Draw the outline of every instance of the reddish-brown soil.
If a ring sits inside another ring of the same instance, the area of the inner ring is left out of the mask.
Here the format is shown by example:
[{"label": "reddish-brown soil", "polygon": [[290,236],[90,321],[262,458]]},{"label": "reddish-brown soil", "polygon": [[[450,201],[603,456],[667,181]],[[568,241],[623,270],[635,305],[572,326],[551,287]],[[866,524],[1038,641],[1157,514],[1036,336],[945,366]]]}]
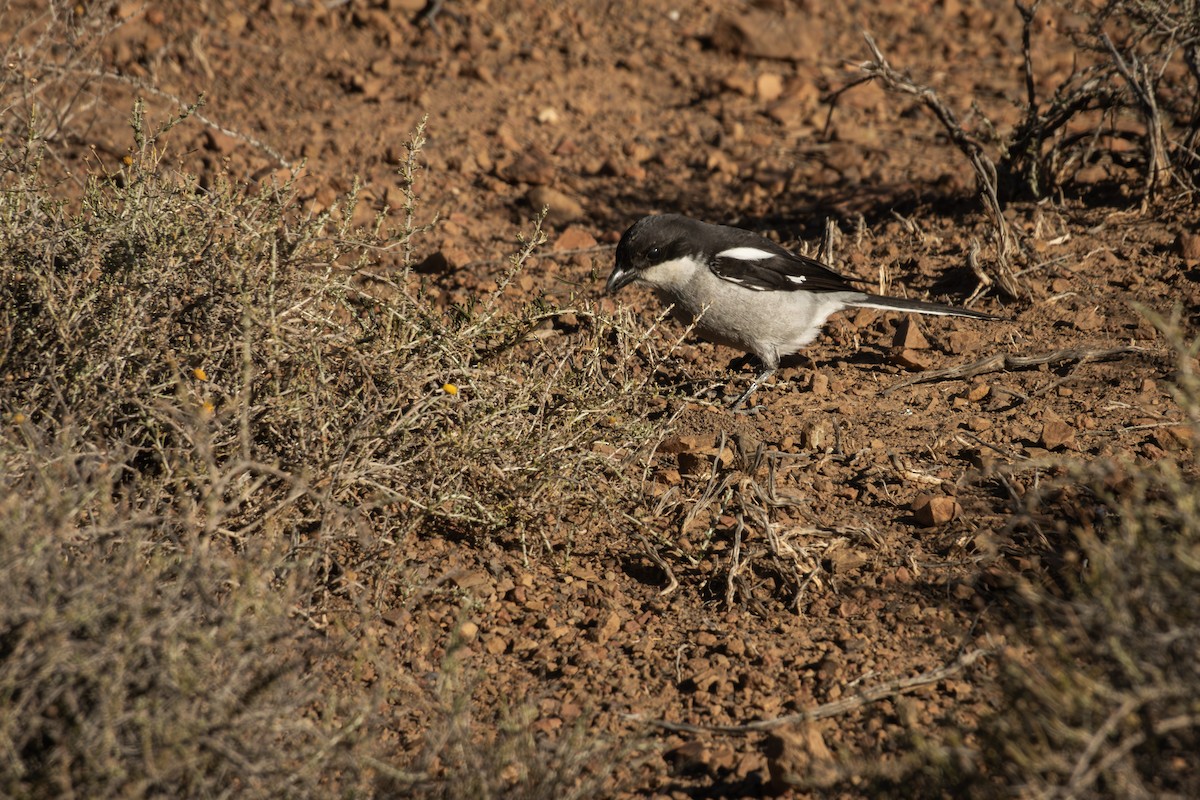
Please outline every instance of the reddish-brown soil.
[{"label": "reddish-brown soil", "polygon": [[[985,293],[972,305],[1004,320],[918,319],[866,310],[838,316],[803,357],[759,393],[762,413],[744,417],[684,396],[716,385],[716,399],[742,391],[752,368],[728,369],[736,353],[689,339],[658,371],[677,422],[649,468],[647,497],[630,499],[629,519],[593,521],[554,553],[436,538],[409,544],[416,591],[353,625],[395,658],[352,678],[395,681],[397,698],[432,684],[455,637],[476,723],[485,729],[502,710],[528,705],[535,734],[555,741],[584,718],[590,737],[624,739],[647,730],[630,715],[699,724],[736,724],[805,710],[1005,644],[1008,621],[989,593],[1014,570],[1037,567],[1036,545],[1015,519],[1010,481],[1037,482],[1063,460],[1117,455],[1150,460],[1191,445],[1166,424],[1182,419],[1169,390],[1175,364],[1135,304],[1163,311],[1200,308],[1200,282],[1174,246],[1182,227],[1167,212],[1141,215],[1139,175],[1100,166],[1081,176],[1072,195],[1008,210],[1028,252],[1021,302]],[[128,113],[139,84],[156,120],[174,108],[163,96],[206,100],[201,113],[230,133],[190,120],[171,134],[167,158],[201,174],[256,179],[287,172],[268,147],[294,166],[304,162],[301,201],[319,210],[361,180],[360,221],[403,202],[396,169],[413,128],[428,117],[416,218],[439,223],[415,242],[434,299],[448,305],[496,287],[518,234],[547,201],[549,240],[504,297],[516,304],[542,294],[550,304],[630,305],[646,327],[659,309],[641,289],[601,298],[616,236],[638,216],[663,210],[750,228],[797,247],[816,247],[830,219],[839,229],[832,258],[837,268],[893,293],[963,304],[977,286],[966,257],[989,234],[969,167],[925,111],[870,84],[844,93],[831,118],[825,95],[850,81],[866,53],[860,30],[871,31],[890,60],[938,90],[966,118],[973,103],[1002,129],[1016,123],[1022,93],[1019,15],[1001,0],[910,0],[901,4],[612,1],[447,0],[434,25],[414,21],[423,2],[356,0],[345,2],[120,3],[125,22],[104,41],[101,62],[125,80],[92,80],[88,92],[106,102],[80,108],[64,158],[116,165],[129,146]],[[770,779],[763,735],[725,737],[663,731],[659,751],[630,757],[614,777],[642,796],[753,796]],[[868,704],[819,723],[820,738],[835,754],[888,753],[917,733],[970,728],[989,704],[986,662],[898,700]],[[720,491],[693,527],[640,531],[636,522],[672,486],[706,481],[721,437],[751,455],[761,443],[774,461]],[[1054,363],[886,390],[920,368],[939,369],[994,355],[1033,356],[1067,348],[1146,347],[1112,361]],[[780,554],[765,556],[767,532],[748,511],[743,547],[757,559],[727,596],[736,519],[758,500],[753,486],[791,500],[770,515]],[[1038,73],[1048,87],[1070,70],[1072,50],[1048,27],[1035,51]],[[394,710],[395,762],[422,746],[427,719],[415,708]],[[922,495],[956,498],[953,521],[927,526],[914,503]],[[639,532],[673,571],[680,585],[670,593]],[[821,744],[789,742],[798,763],[823,757]],[[1014,477],[990,478],[996,465],[1022,465]],[[739,45],[729,21],[758,32]],[[658,341],[665,347],[681,330],[667,325]],[[704,539],[710,517],[719,535]]]}]

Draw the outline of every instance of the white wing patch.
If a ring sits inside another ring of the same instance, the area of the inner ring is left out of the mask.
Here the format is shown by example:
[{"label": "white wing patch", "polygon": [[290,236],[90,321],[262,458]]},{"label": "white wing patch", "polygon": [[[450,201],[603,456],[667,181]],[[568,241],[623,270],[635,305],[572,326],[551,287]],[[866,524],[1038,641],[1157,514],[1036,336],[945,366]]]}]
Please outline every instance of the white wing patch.
[{"label": "white wing patch", "polygon": [[775,253],[752,247],[736,247],[718,253],[716,258],[727,258],[745,261],[758,261],[776,257]]}]

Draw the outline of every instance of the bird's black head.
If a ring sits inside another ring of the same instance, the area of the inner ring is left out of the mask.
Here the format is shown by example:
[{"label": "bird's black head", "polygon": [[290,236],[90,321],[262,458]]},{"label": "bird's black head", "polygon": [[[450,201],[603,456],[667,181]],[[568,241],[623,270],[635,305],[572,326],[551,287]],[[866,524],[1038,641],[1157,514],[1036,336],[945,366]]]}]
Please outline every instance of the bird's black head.
[{"label": "bird's black head", "polygon": [[665,214],[643,217],[626,230],[617,246],[615,264],[606,284],[606,291],[610,294],[637,280],[646,269],[688,255],[692,233],[689,228],[696,225],[696,221],[676,214]]}]

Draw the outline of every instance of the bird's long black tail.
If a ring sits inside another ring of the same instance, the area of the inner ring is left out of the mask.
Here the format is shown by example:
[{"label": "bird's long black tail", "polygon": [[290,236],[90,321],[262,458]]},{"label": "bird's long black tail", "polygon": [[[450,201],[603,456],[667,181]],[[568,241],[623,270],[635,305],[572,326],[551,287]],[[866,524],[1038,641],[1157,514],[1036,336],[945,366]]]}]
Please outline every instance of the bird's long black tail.
[{"label": "bird's long black tail", "polygon": [[862,299],[847,304],[857,307],[861,307],[936,315],[956,316],[988,320],[998,320],[1002,318],[985,313],[936,303],[870,294],[865,294]]}]

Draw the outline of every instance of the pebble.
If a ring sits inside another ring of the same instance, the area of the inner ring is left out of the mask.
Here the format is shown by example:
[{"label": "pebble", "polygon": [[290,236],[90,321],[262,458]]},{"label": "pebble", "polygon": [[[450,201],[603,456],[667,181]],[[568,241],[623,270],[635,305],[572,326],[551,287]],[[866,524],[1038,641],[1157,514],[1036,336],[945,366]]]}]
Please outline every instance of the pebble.
[{"label": "pebble", "polygon": [[893,355],[892,360],[898,365],[907,369],[915,371],[923,371],[929,369],[931,365],[928,357],[912,349],[903,349]]},{"label": "pebble", "polygon": [[780,98],[783,93],[783,79],[778,73],[764,73],[759,75],[755,83],[756,92],[758,99],[765,103],[771,103]]},{"label": "pebble", "polygon": [[538,212],[544,207],[548,208],[546,219],[550,224],[557,226],[564,225],[579,219],[584,216],[584,210],[580,202],[563,192],[547,186],[536,186],[526,194],[526,201]]},{"label": "pebble", "polygon": [[807,15],[784,16],[770,11],[748,8],[738,13],[726,13],[718,17],[709,39],[716,49],[746,56],[772,59],[797,60],[815,55],[821,51],[814,43],[815,34],[810,30]]},{"label": "pebble", "polygon": [[978,349],[982,341],[981,336],[973,331],[963,330],[958,330],[950,333],[946,338],[946,343],[949,350],[952,354],[964,354]]},{"label": "pebble", "polygon": [[[832,786],[841,772],[816,723],[808,722],[774,730],[767,738],[764,744],[769,776],[768,790],[773,794],[781,794],[793,787],[802,779],[806,787]],[[829,698],[836,699],[841,693],[838,686],[830,687]]]},{"label": "pebble", "polygon": [[1183,259],[1190,264],[1196,262],[1200,262],[1200,234],[1182,232],[1177,236],[1176,245],[1178,250]]},{"label": "pebble", "polygon": [[917,321],[911,317],[902,320],[896,331],[893,341],[893,346],[901,349],[916,350],[929,349],[930,345],[928,341],[921,331]]},{"label": "pebble", "polygon": [[815,372],[811,375],[810,382],[810,392],[816,396],[824,396],[829,393],[830,385],[830,380],[828,375],[822,372]]},{"label": "pebble", "polygon": [[524,183],[534,185],[547,185],[554,179],[555,171],[550,155],[539,147],[534,146],[521,153],[503,172],[502,178],[511,183]]},{"label": "pebble", "polygon": [[911,509],[919,524],[924,527],[934,527],[946,524],[961,515],[962,508],[955,498],[943,495],[922,494],[913,501]]},{"label": "pebble", "polygon": [[597,246],[597,241],[589,232],[578,226],[570,226],[565,229],[555,241],[554,250],[559,251],[589,249]]},{"label": "pebble", "polygon": [[1039,439],[1039,446],[1051,451],[1074,446],[1075,428],[1061,419],[1052,418],[1044,421]]}]

